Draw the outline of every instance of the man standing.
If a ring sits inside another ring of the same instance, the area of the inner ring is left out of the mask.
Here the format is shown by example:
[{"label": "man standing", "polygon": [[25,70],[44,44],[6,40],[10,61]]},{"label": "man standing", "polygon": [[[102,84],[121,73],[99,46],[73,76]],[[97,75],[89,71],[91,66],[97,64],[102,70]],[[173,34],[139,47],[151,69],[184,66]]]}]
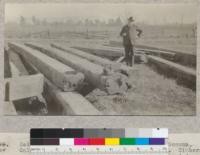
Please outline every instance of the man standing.
[{"label": "man standing", "polygon": [[133,17],[129,17],[131,18],[128,18],[128,24],[124,25],[120,33],[120,36],[123,37],[123,43],[125,51],[125,61],[128,66],[132,66],[133,62],[134,51],[134,47],[136,43],[136,38],[141,36],[142,30],[138,29],[138,28],[134,23]]}]

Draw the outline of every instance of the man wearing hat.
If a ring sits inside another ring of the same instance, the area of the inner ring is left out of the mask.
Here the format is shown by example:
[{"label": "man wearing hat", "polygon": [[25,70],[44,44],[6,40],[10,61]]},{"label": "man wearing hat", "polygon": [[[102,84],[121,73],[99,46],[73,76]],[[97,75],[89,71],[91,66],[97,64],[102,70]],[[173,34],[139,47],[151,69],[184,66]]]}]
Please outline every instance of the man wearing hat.
[{"label": "man wearing hat", "polygon": [[128,66],[132,66],[134,59],[133,61],[134,51],[134,47],[136,43],[136,38],[141,36],[142,30],[138,29],[139,28],[135,25],[133,17],[129,17],[131,18],[128,18],[128,23],[124,26],[123,27],[120,33],[120,36],[123,37],[123,43],[125,51],[125,61]]}]

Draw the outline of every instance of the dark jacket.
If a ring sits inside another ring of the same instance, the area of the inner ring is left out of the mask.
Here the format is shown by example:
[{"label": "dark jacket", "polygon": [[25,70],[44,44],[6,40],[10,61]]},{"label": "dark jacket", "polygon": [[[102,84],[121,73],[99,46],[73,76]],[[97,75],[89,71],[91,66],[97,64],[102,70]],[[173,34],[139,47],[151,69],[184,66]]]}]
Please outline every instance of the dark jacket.
[{"label": "dark jacket", "polygon": [[136,41],[136,37],[138,36],[139,38],[142,32],[142,30],[138,29],[139,28],[135,25],[132,25],[131,28],[127,25],[126,25],[124,26],[123,27],[120,33],[120,36],[123,37],[123,45],[125,46],[130,45],[134,45]]},{"label": "dark jacket", "polygon": [[129,30],[129,26],[127,25],[123,26],[123,27],[120,33],[120,36],[123,37],[123,44],[124,46],[129,45],[131,45],[131,42]]}]

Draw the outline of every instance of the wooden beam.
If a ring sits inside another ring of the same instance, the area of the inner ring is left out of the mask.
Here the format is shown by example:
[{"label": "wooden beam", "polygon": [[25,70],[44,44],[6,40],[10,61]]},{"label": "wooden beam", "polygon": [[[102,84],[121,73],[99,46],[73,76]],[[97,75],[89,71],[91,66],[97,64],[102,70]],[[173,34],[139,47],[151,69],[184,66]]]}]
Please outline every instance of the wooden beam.
[{"label": "wooden beam", "polygon": [[122,51],[114,49],[114,50],[111,48],[105,46],[99,45],[91,45],[93,46],[89,45],[88,46],[84,45],[75,45],[77,46],[73,46],[73,48],[79,49],[92,54],[105,58],[109,58],[109,59],[113,60],[122,56],[123,56],[123,52],[124,53],[122,49]]},{"label": "wooden beam", "polygon": [[[107,59],[104,59],[100,57],[90,54],[87,53],[77,49],[72,48],[59,44],[52,43],[51,46],[53,47],[69,53],[72,54],[73,54],[82,58],[84,58],[90,61],[103,66],[108,71],[114,70],[114,71],[120,68],[120,64],[118,63],[113,62]],[[26,45],[36,49],[41,50],[47,48],[44,45],[31,43],[26,43]]]},{"label": "wooden beam", "polygon": [[[76,48],[71,48],[67,46],[56,43],[51,43],[52,48],[53,47],[69,53],[80,57],[86,59],[91,62],[97,64],[98,64],[104,67],[104,71],[105,70],[108,72],[112,71],[117,72],[124,73],[125,75],[129,75],[133,73],[136,69],[117,62],[114,62],[108,59],[97,56],[86,52],[81,51],[83,50],[74,49]],[[26,45],[33,48],[41,51],[42,50],[46,48],[46,46],[40,44],[32,43],[26,43]],[[136,57],[136,62],[138,62],[140,58],[137,54]],[[106,46],[105,48],[107,48]]]},{"label": "wooden beam", "polygon": [[14,78],[20,76],[21,74],[19,70],[15,65],[13,62],[9,62],[12,76]]},{"label": "wooden beam", "polygon": [[28,75],[29,74],[24,65],[22,62],[21,58],[20,58],[19,54],[16,54],[18,53],[11,51],[13,50],[9,50],[10,60],[16,67],[16,69],[17,67],[20,73],[19,76],[22,75]]},{"label": "wooden beam", "polygon": [[101,113],[87,100],[81,95],[75,92],[63,92],[49,81],[50,80],[45,79],[45,96],[47,101],[56,103],[62,106],[62,115],[101,115]]},{"label": "wooden beam", "polygon": [[17,112],[14,105],[12,101],[6,101],[8,102],[4,102],[3,107],[4,115],[13,115],[11,116],[16,115],[17,115]]},{"label": "wooden beam", "polygon": [[[55,104],[55,103],[61,105],[62,109],[62,115],[101,115],[101,114],[96,108],[92,106],[92,104],[88,101],[81,95],[75,92],[73,94],[75,99],[70,99],[70,97],[72,97],[71,93],[67,92],[64,92],[60,89],[54,85],[46,78],[44,78],[44,96],[47,101],[47,102]],[[29,70],[31,70],[31,74],[33,72],[38,74],[39,73],[40,73],[31,63],[24,60],[26,65],[28,66]],[[77,100],[81,102],[72,102],[72,100],[77,101]]]},{"label": "wooden beam", "polygon": [[26,98],[40,95],[43,91],[43,86],[44,78],[42,74],[39,74],[35,75],[27,76],[23,76],[12,78],[8,78],[4,80],[5,85],[6,89],[5,92],[7,93],[8,97],[7,96],[8,101],[12,101]]},{"label": "wooden beam", "polygon": [[112,94],[123,93],[127,91],[129,87],[128,78],[124,75],[120,73],[106,73],[104,67],[101,66],[91,62],[87,60],[74,55],[57,49],[49,47],[47,47],[41,50],[41,52],[42,52],[53,58],[54,58],[71,67],[85,74],[87,80],[95,86],[108,93],[108,94]]},{"label": "wooden beam", "polygon": [[10,60],[10,57],[7,49],[5,47],[4,49],[4,78],[8,78],[12,76],[11,74],[11,70],[10,63],[9,64]]},{"label": "wooden beam", "polygon": [[20,44],[14,43],[9,43],[9,47],[14,51],[20,54],[33,64],[39,71],[43,74],[51,81],[60,88],[64,91],[73,91],[78,89],[82,86],[84,79],[84,75],[81,73],[76,71],[70,67],[69,67],[58,61],[40,52]]},{"label": "wooden beam", "polygon": [[[166,59],[182,65],[191,67],[196,68],[196,55],[194,54],[189,54],[189,52],[185,51],[180,51],[158,47],[149,46],[145,45],[137,44],[136,47],[138,49],[149,51],[151,54],[152,52],[158,56],[159,52],[161,56]],[[109,46],[114,46],[118,48],[122,47],[122,42],[118,41],[110,41]],[[172,53],[175,54],[173,58],[172,57]]]},{"label": "wooden beam", "polygon": [[160,58],[161,57],[151,56],[149,54],[148,59],[148,64],[155,67],[161,74],[165,74],[166,76],[175,78],[178,84],[182,84],[194,90],[196,89],[196,71],[194,69],[183,66],[167,60]]},{"label": "wooden beam", "polygon": [[76,115],[101,115],[101,113],[93,106],[92,105],[92,104],[81,95],[75,92],[59,92],[61,93],[57,93],[57,95],[56,95],[59,100],[65,102],[65,105],[69,105],[70,108],[72,112]]},{"label": "wooden beam", "polygon": [[136,69],[123,65],[125,64],[119,64],[121,63],[111,61],[105,58],[100,58],[102,57],[97,56],[84,52],[83,51],[68,47],[63,45],[52,43],[51,46],[56,48],[70,53],[81,57],[86,59],[97,64],[104,66],[106,69],[107,70],[113,70],[115,72],[119,72],[117,71],[121,72],[121,71],[126,73],[128,75],[134,70]]},{"label": "wooden beam", "polygon": [[[17,53],[12,51],[13,50],[8,50],[9,52],[10,58],[12,65],[16,66],[16,67],[18,70],[18,75],[16,75],[17,77],[22,76],[29,75],[38,74],[38,72],[30,73],[29,72],[26,64],[24,64],[23,57],[18,54]],[[43,94],[38,94],[37,97],[40,101],[46,105],[47,105],[46,101],[45,100],[42,95]]]}]

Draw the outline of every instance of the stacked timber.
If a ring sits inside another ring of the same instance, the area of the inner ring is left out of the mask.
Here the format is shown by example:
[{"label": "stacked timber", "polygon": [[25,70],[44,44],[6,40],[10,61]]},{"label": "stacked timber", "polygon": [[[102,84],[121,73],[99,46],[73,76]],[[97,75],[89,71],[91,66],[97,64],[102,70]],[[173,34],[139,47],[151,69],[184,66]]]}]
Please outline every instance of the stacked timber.
[{"label": "stacked timber", "polygon": [[[107,59],[87,53],[77,49],[71,48],[70,47],[58,44],[52,43],[51,46],[64,51],[75,55],[88,60],[96,64],[98,64],[104,67],[104,69],[108,72],[114,71],[115,72],[121,72],[127,74],[125,75],[129,75],[134,69],[130,67],[126,66],[123,64],[111,61]],[[38,44],[30,43],[26,43],[26,45],[36,49],[41,50],[45,48],[45,46]]]},{"label": "stacked timber", "polygon": [[[71,54],[73,54],[80,57],[88,60],[92,62],[103,66],[104,68],[105,66],[105,70],[108,71],[108,72],[113,70],[114,71],[119,70],[121,65],[120,63],[116,63],[111,61],[107,59],[104,59],[100,57],[90,54],[87,53],[77,49],[71,48],[70,47],[58,44],[52,43],[51,46],[58,49],[62,50]],[[44,45],[32,43],[26,43],[25,45],[29,46],[36,49],[41,50],[47,48]]]},{"label": "stacked timber", "polygon": [[[53,43],[55,44],[51,44],[53,48],[54,47],[64,51],[71,53],[84,58],[97,64],[104,66],[104,67],[114,71],[114,72],[118,72],[125,73],[127,75],[129,75],[133,70],[134,72],[134,68],[130,67],[120,63],[111,61],[105,58],[101,58],[101,57],[90,54],[77,49],[72,48],[65,46],[57,44]],[[109,54],[109,51],[108,52]]]},{"label": "stacked timber", "polygon": [[38,48],[36,49],[40,49],[40,51],[49,56],[56,59],[65,64],[73,68],[78,71],[82,72],[86,77],[88,81],[96,87],[107,92],[108,94],[112,94],[123,93],[127,91],[130,85],[129,84],[127,76],[124,75],[120,73],[112,72],[105,72],[105,70],[103,66],[93,63],[92,62],[87,60],[87,59],[82,58],[70,53],[65,52],[61,50],[56,49],[51,47],[45,46],[47,47]]},{"label": "stacked timber", "polygon": [[38,51],[25,46],[21,44],[15,43],[10,43],[8,44],[11,49],[21,55],[29,61],[43,74],[58,87],[62,89],[64,91],[71,91],[79,89],[82,85],[84,80],[84,75],[81,73],[76,71],[70,67],[69,67],[58,61]]},{"label": "stacked timber", "polygon": [[[195,54],[191,54],[186,51],[182,52],[183,51],[178,51],[171,49],[167,49],[160,47],[154,47],[146,45],[143,45],[137,44],[135,47],[140,50],[140,49],[142,50],[149,51],[149,53],[155,55],[156,53],[157,57],[160,52],[160,56],[161,56],[166,59],[182,65],[194,68],[196,68],[196,56]],[[122,47],[122,42],[118,41],[111,41],[109,42],[109,46],[113,46],[118,48],[121,47]]]},{"label": "stacked timber", "polygon": [[105,46],[99,45],[86,46],[86,45],[77,45],[72,47],[74,48],[85,51],[86,52],[99,56],[105,58],[105,57],[110,59],[113,60],[122,56],[123,56],[123,49],[122,52],[119,48],[118,50],[110,48]]},{"label": "stacked timber", "polygon": [[[53,84],[52,84],[51,80],[50,82],[47,78],[44,78],[44,93],[43,93],[45,98],[49,105],[50,104],[55,104],[55,103],[61,106],[61,111],[62,115],[101,115],[101,113],[85,98],[82,95],[75,92],[64,92]],[[32,73],[36,74],[40,73],[39,70],[29,62],[28,63],[25,59],[24,62],[31,74]]]},{"label": "stacked timber", "polygon": [[194,90],[196,90],[196,71],[194,69],[183,66],[167,60],[154,56],[150,56],[149,54],[148,59],[148,63],[152,66],[157,69],[157,71],[161,73],[161,74],[165,74],[166,76],[175,78],[178,84],[181,84]]}]

